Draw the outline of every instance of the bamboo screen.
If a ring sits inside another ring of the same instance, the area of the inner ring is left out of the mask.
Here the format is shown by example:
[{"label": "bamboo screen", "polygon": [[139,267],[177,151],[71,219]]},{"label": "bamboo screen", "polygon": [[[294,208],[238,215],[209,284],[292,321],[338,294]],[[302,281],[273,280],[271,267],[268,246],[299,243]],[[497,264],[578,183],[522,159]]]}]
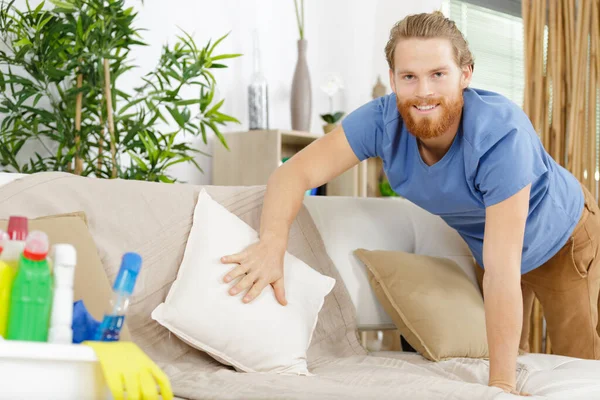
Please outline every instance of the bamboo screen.
[{"label": "bamboo screen", "polygon": [[[522,0],[522,11],[525,45],[525,88],[523,109],[528,114],[546,149],[555,160],[570,171],[598,198],[598,187],[600,115],[600,0]],[[537,299],[533,303],[531,326],[530,347],[532,352],[551,352],[551,340],[543,335],[543,311]]]},{"label": "bamboo screen", "polygon": [[600,45],[599,30],[600,0],[522,0],[522,9],[525,43],[525,76],[524,111],[528,114],[546,149],[556,161],[568,169],[598,198],[598,137],[600,73]]}]

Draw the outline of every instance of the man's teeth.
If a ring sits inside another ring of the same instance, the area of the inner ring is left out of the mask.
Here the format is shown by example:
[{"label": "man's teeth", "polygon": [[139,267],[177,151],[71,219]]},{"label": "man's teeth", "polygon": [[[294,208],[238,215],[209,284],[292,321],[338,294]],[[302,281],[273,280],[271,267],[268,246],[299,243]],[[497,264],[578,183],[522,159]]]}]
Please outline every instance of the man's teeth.
[{"label": "man's teeth", "polygon": [[426,106],[416,106],[418,109],[424,111],[432,109],[437,106],[435,105],[430,105]]}]

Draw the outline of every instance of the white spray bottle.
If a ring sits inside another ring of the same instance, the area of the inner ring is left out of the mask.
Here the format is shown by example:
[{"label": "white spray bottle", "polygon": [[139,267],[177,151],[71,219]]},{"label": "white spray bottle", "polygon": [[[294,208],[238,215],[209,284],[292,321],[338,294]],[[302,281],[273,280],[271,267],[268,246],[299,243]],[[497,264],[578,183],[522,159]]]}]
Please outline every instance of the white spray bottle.
[{"label": "white spray bottle", "polygon": [[57,244],[53,246],[54,288],[53,302],[51,314],[48,342],[60,344],[71,344],[73,337],[72,325],[73,315],[73,299],[74,295],[73,290],[76,261],[76,250],[71,244]]}]

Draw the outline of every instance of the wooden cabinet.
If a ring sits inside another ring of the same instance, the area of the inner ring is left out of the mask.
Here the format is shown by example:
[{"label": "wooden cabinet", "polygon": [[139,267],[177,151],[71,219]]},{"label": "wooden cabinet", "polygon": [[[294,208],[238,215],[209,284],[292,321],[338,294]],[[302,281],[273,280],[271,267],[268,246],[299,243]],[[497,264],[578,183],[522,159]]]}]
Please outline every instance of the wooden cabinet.
[{"label": "wooden cabinet", "polygon": [[[225,137],[230,150],[226,149],[221,143],[215,143],[213,150],[212,185],[237,186],[264,185],[273,171],[280,165],[283,159],[292,156],[315,140],[319,139],[323,135],[299,131],[283,130],[255,130],[250,131],[226,133]],[[370,159],[363,162],[327,183],[326,195],[351,196],[379,196],[378,181],[382,162],[378,159]]]}]

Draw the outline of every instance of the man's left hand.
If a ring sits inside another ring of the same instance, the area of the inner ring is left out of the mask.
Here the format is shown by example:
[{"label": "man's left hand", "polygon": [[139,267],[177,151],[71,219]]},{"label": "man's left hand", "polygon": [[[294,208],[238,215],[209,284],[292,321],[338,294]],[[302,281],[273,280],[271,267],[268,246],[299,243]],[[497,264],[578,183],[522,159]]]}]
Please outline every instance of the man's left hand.
[{"label": "man's left hand", "polygon": [[530,397],[531,395],[527,393],[523,392],[518,392],[515,387],[505,384],[497,382],[498,383],[492,383],[488,385],[492,387],[497,387],[508,393],[515,395],[527,397]]}]

